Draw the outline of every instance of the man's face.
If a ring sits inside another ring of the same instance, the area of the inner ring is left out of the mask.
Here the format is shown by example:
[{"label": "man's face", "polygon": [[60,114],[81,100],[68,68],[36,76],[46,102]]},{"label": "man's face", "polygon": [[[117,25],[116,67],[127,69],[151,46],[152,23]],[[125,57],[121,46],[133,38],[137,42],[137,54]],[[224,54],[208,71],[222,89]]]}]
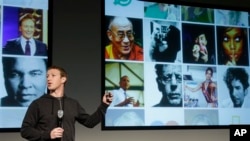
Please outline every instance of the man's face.
[{"label": "man's face", "polygon": [[125,76],[121,78],[120,83],[120,87],[124,89],[125,90],[129,89],[130,85],[130,81],[128,77],[126,76]]},{"label": "man's face", "polygon": [[244,89],[243,85],[242,84],[239,80],[234,79],[231,83],[232,88],[231,88],[230,92],[230,96],[234,104],[234,107],[241,107],[244,101],[244,99],[246,92]]},{"label": "man's face", "polygon": [[33,100],[38,98],[45,93],[46,87],[46,67],[45,62],[44,60],[40,58],[34,59],[27,58],[23,58],[19,57],[21,58],[16,58],[16,60],[10,72],[6,72],[9,74],[6,77],[5,81],[8,95],[12,97],[16,102],[22,106],[29,106],[29,105]]},{"label": "man's face", "polygon": [[200,46],[206,46],[207,44],[207,40],[205,34],[202,34],[198,36],[198,42]]},{"label": "man's face", "polygon": [[[124,56],[128,55],[131,51],[134,43],[134,36],[132,27],[131,23],[126,20],[122,21],[120,21],[113,25],[109,32],[108,31],[109,37],[109,38],[111,41],[115,50],[118,54],[119,55]],[[122,18],[121,20],[123,20]]]},{"label": "man's face", "polygon": [[19,30],[24,38],[29,39],[33,37],[35,30],[35,25],[34,21],[30,19],[25,19],[27,20],[24,20],[19,28]]},{"label": "man's face", "polygon": [[169,104],[174,105],[178,105],[182,103],[182,89],[181,87],[182,83],[181,66],[177,65],[164,65],[163,68],[163,72],[162,76],[158,78],[158,85],[162,85],[162,89],[161,90],[162,92],[166,97],[169,103]]},{"label": "man's face", "polygon": [[56,69],[51,69],[47,71],[47,86],[50,91],[52,90],[52,91],[57,89],[61,87],[64,87],[64,83],[66,82],[66,77],[62,77],[60,71]]},{"label": "man's face", "polygon": [[222,43],[224,51],[228,58],[229,56],[230,60],[231,61],[235,61],[239,60],[239,59],[241,56],[243,52],[243,34],[239,28],[233,28],[231,29],[226,32],[225,33],[223,39],[223,43]]}]

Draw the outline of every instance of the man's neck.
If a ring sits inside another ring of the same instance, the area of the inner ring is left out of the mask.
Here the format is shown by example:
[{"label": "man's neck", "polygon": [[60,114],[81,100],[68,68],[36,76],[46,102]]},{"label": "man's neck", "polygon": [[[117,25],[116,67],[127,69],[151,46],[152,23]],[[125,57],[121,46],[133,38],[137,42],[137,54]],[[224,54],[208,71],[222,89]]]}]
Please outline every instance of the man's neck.
[{"label": "man's neck", "polygon": [[55,89],[57,90],[52,90],[50,91],[50,95],[52,95],[52,96],[57,98],[62,97],[63,97],[64,93],[64,89]]}]

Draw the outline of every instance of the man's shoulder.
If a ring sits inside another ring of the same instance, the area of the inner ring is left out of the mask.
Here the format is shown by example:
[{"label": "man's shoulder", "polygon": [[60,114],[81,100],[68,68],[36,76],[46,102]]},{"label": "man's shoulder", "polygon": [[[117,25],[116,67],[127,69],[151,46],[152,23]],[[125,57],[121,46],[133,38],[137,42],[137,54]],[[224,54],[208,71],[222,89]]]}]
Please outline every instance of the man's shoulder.
[{"label": "man's shoulder", "polygon": [[143,48],[140,46],[136,44],[134,46],[133,52],[135,56],[135,60],[143,60]]},{"label": "man's shoulder", "polygon": [[35,39],[33,40],[37,43],[46,44],[41,41],[42,40]]},{"label": "man's shoulder", "polygon": [[6,96],[2,98],[1,97],[0,106],[4,106],[2,107],[7,106],[19,106],[13,99],[8,96]]},{"label": "man's shoulder", "polygon": [[35,39],[34,38],[35,43],[42,46],[46,46],[47,45],[43,42],[39,40]]},{"label": "man's shoulder", "polygon": [[143,49],[140,45],[136,44],[134,46],[134,51],[138,54],[143,54]]},{"label": "man's shoulder", "polygon": [[7,40],[6,44],[10,44],[15,43],[20,41],[20,38],[13,38],[8,40]]},{"label": "man's shoulder", "polygon": [[140,50],[143,50],[143,47],[142,46],[138,44],[134,44],[134,47]]},{"label": "man's shoulder", "polygon": [[123,92],[119,89],[114,89],[113,88],[112,93],[116,93]]},{"label": "man's shoulder", "polygon": [[12,38],[6,41],[20,41],[22,39],[19,37],[15,38]]}]

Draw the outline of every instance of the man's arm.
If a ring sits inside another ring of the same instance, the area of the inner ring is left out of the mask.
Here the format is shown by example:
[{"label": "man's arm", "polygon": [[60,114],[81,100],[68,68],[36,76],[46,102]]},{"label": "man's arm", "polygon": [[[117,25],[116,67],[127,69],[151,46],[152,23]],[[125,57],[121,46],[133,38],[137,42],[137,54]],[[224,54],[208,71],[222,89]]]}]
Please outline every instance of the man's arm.
[{"label": "man's arm", "polygon": [[93,128],[94,127],[101,122],[102,119],[109,105],[108,105],[105,103],[101,103],[97,109],[93,114],[89,115],[82,106],[78,103],[77,104],[77,105],[79,113],[76,119],[78,122],[85,126],[89,128]]},{"label": "man's arm", "polygon": [[50,139],[50,131],[44,131],[42,132],[37,129],[36,130],[36,126],[38,121],[38,106],[34,103],[32,103],[29,107],[24,118],[21,128],[21,136],[26,139],[29,140],[46,140]]}]

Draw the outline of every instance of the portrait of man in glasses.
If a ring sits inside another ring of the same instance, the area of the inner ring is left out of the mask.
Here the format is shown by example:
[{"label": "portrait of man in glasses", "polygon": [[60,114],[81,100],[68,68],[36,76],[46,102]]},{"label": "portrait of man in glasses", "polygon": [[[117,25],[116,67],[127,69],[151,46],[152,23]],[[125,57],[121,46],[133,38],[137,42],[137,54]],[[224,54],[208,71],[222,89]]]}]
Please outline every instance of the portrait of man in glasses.
[{"label": "portrait of man in glasses", "polygon": [[140,43],[136,42],[135,33],[133,27],[134,26],[130,18],[124,17],[113,17],[108,25],[107,34],[107,36],[110,42],[108,44],[105,48],[105,58],[108,59],[127,60],[131,60],[142,61],[143,59],[143,49]]}]

